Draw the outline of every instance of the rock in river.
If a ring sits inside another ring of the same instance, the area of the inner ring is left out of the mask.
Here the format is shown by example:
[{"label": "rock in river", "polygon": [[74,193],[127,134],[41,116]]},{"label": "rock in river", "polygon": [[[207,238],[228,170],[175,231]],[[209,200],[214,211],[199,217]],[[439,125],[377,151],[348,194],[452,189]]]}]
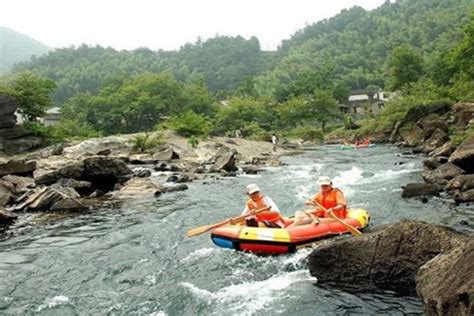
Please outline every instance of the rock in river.
[{"label": "rock in river", "polygon": [[452,154],[449,158],[449,161],[458,166],[462,168],[469,173],[474,173],[474,134],[462,142],[456,150]]},{"label": "rock in river", "polygon": [[373,290],[377,289],[392,290],[402,294],[415,295],[415,276],[419,268],[438,254],[449,251],[464,244],[466,240],[465,236],[446,227],[438,226],[415,220],[403,220],[395,224],[379,226],[376,231],[354,238],[348,238],[330,243],[314,250],[309,256],[308,264],[311,274],[317,278],[320,284],[328,284],[346,289]]},{"label": "rock in river", "polygon": [[428,262],[419,269],[416,279],[416,290],[423,302],[424,311],[428,315],[474,315],[474,236],[471,236],[465,244],[447,253],[439,255]]},{"label": "rock in river", "polygon": [[422,176],[425,181],[429,183],[432,183],[440,185],[447,185],[448,181],[456,177],[465,173],[465,171],[457,166],[451,163],[446,163],[434,170],[428,171],[423,172]]},{"label": "rock in river", "polygon": [[420,196],[435,196],[439,195],[439,188],[438,186],[434,184],[418,183],[408,183],[403,189],[402,193],[402,197],[407,198],[415,197]]}]

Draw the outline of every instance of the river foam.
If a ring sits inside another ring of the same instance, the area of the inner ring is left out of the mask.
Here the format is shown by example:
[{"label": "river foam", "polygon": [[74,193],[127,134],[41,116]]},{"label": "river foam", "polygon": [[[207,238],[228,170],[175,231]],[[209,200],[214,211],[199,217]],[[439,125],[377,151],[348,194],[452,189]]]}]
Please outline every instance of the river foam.
[{"label": "river foam", "polygon": [[216,313],[227,312],[243,315],[250,315],[262,310],[269,306],[269,304],[278,299],[285,294],[283,290],[287,290],[292,285],[299,282],[307,282],[315,279],[305,270],[299,270],[275,275],[263,281],[245,282],[238,284],[233,284],[213,292],[200,288],[188,282],[182,282],[180,285],[191,292],[197,298],[204,301],[210,306],[216,306]]}]

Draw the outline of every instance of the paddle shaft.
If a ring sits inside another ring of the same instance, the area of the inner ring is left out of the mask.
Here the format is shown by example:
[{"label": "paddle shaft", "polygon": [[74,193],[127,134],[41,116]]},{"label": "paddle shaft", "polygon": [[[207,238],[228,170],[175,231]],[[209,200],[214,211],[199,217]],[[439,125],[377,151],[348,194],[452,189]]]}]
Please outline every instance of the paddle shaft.
[{"label": "paddle shaft", "polygon": [[250,213],[241,215],[233,218],[227,219],[217,223],[203,226],[189,230],[187,233],[187,237],[192,237],[206,232],[214,228],[216,228],[232,222],[238,222],[250,216],[252,216],[268,210],[270,209],[269,205],[268,207],[262,208]]},{"label": "paddle shaft", "polygon": [[363,234],[358,230],[358,229],[351,225],[345,222],[341,219],[335,215],[334,215],[332,211],[330,211],[323,206],[319,203],[317,201],[313,201],[314,205],[318,207],[324,211],[329,214],[330,217],[334,219],[340,223],[345,227],[355,236],[358,236]]}]

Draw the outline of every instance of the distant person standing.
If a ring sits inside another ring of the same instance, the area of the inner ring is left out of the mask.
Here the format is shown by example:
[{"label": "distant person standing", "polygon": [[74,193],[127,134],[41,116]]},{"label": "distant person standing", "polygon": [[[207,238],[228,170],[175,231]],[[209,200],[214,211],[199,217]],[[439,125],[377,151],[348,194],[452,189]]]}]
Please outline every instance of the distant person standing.
[{"label": "distant person standing", "polygon": [[240,138],[241,137],[241,133],[240,129],[237,129],[235,132],[235,136],[236,138]]},{"label": "distant person standing", "polygon": [[272,148],[273,152],[275,152],[277,148],[278,139],[276,135],[273,132],[271,139],[273,145]]}]

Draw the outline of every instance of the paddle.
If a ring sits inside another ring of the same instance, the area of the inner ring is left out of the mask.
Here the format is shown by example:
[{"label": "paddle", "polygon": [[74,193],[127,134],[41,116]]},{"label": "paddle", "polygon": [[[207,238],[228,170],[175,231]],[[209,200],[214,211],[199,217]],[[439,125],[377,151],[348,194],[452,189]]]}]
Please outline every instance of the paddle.
[{"label": "paddle", "polygon": [[330,217],[334,219],[340,223],[345,227],[355,236],[358,236],[363,234],[358,230],[358,229],[351,225],[345,222],[335,215],[334,215],[332,211],[330,211],[324,207],[316,201],[313,201],[314,205],[325,211],[325,212],[329,214]]},{"label": "paddle", "polygon": [[266,211],[270,209],[270,207],[266,207],[257,210],[251,213],[242,215],[232,218],[213,224],[207,225],[192,229],[187,232],[187,237],[192,237],[198,235],[199,235],[212,229],[233,222],[237,222],[250,216]]}]

